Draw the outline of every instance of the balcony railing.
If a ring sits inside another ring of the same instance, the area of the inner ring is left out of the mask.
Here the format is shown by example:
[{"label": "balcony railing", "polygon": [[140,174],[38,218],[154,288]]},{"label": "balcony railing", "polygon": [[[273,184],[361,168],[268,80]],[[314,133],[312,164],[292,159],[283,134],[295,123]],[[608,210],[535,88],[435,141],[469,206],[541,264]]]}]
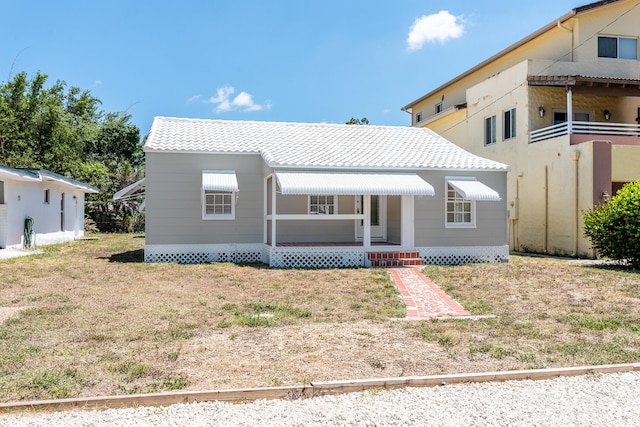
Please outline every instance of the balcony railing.
[{"label": "balcony railing", "polygon": [[636,124],[613,123],[599,122],[572,121],[571,133],[569,130],[569,126],[567,122],[560,123],[552,126],[539,129],[530,132],[530,137],[529,142],[532,143],[540,141],[570,134],[614,135],[619,136],[640,136],[640,125]]}]

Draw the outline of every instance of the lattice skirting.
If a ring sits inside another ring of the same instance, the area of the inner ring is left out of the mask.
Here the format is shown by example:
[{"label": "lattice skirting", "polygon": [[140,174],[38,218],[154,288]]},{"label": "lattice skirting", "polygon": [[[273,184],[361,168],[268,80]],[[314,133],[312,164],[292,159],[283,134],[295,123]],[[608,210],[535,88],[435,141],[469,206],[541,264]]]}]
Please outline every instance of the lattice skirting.
[{"label": "lattice skirting", "polygon": [[[206,263],[213,262],[255,263],[259,262],[268,264],[273,267],[296,268],[323,268],[368,266],[365,251],[360,247],[279,247],[275,248],[262,244],[224,244],[220,245],[145,245],[145,262]],[[507,262],[509,258],[509,250],[506,246],[449,247],[421,247],[415,248],[427,264],[454,264]]]},{"label": "lattice skirting", "polygon": [[509,248],[506,244],[505,246],[485,246],[463,247],[420,247],[416,248],[420,255],[425,261],[426,264],[447,265],[477,263],[491,263],[508,262],[509,258]]},{"label": "lattice skirting", "polygon": [[145,262],[165,262],[188,263],[227,262],[242,263],[254,263],[265,262],[263,259],[263,244],[229,244],[207,245],[197,245],[145,245],[145,251],[144,256]]},{"label": "lattice skirting", "polygon": [[352,247],[316,247],[308,248],[300,247],[292,248],[280,247],[272,248],[266,247],[269,252],[269,263],[271,267],[300,268],[320,268],[343,267],[356,267],[365,265],[365,253],[362,248]]}]

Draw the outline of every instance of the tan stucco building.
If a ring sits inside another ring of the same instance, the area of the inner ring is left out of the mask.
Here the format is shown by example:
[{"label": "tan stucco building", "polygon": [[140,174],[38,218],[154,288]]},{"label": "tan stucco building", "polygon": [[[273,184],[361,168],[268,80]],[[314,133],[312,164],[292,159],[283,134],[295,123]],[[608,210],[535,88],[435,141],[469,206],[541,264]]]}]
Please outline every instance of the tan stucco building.
[{"label": "tan stucco building", "polygon": [[640,67],[638,45],[640,33],[640,0],[604,0],[579,7],[402,108],[412,114],[412,126],[429,128],[472,153],[512,165],[507,181],[509,246],[511,250],[594,257],[589,241],[583,237],[582,211],[604,202],[625,183],[640,179]]}]

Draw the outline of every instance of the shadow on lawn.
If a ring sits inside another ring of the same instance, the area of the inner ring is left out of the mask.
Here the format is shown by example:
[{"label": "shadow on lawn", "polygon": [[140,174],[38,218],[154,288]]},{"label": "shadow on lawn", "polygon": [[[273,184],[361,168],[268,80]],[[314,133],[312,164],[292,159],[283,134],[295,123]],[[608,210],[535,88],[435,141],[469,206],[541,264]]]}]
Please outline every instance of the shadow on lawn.
[{"label": "shadow on lawn", "polygon": [[119,253],[114,254],[108,257],[104,257],[101,259],[107,259],[111,262],[124,263],[140,263],[144,262],[144,248],[135,250]]}]

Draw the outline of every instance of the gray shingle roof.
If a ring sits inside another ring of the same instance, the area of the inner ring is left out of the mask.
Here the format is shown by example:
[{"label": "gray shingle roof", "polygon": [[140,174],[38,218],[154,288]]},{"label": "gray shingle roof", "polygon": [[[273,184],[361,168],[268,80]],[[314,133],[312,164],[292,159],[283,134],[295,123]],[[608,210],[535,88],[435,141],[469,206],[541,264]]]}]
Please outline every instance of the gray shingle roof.
[{"label": "gray shingle roof", "polygon": [[145,152],[235,153],[259,153],[270,167],[285,168],[383,169],[458,169],[481,170],[509,170],[507,165],[471,154],[426,128],[386,126],[327,124],[215,120],[156,117],[144,148]]}]

